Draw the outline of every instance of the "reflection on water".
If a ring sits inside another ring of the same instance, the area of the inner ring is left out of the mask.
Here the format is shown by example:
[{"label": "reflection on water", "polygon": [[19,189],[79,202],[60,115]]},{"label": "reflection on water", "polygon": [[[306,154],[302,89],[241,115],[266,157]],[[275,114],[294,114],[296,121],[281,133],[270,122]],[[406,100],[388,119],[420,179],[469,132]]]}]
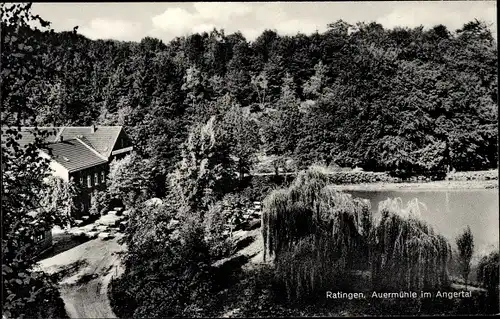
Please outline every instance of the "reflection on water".
[{"label": "reflection on water", "polygon": [[490,251],[498,246],[499,238],[499,196],[498,189],[487,189],[483,190],[435,190],[431,191],[413,190],[383,191],[347,191],[354,196],[369,199],[371,203],[372,211],[376,212],[378,208],[378,204],[389,197],[392,198],[400,197],[405,205],[412,199],[417,198],[419,202],[423,202],[427,208],[420,210],[421,218],[431,224],[435,230],[439,232],[449,239],[451,244],[454,245],[455,239],[459,232],[469,225],[474,236],[475,242],[475,254],[482,254]]}]

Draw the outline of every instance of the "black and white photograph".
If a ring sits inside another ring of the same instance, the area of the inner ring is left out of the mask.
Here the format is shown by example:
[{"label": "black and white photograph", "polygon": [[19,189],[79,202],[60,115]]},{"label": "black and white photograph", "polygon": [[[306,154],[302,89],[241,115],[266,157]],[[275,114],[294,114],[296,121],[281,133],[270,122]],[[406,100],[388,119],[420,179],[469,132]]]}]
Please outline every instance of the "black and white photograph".
[{"label": "black and white photograph", "polygon": [[326,1],[308,2],[0,2],[0,38],[2,285],[2,319],[116,318],[157,319],[175,317],[201,318],[419,316],[490,316],[500,314],[499,258],[498,55],[497,1]]}]

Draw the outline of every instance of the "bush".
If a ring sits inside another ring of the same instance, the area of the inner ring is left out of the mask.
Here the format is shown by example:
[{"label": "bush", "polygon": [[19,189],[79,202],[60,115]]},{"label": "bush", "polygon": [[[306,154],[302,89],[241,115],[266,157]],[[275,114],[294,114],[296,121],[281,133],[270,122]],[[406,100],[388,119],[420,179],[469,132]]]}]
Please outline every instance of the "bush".
[{"label": "bush", "polygon": [[499,310],[498,297],[499,299],[499,266],[500,262],[499,257],[499,251],[494,251],[488,255],[481,258],[477,270],[477,279],[486,290],[487,288],[488,296],[488,304],[489,310],[497,314]]},{"label": "bush", "polygon": [[290,182],[293,181],[294,176],[287,176],[286,181],[284,176],[278,175],[258,175],[254,176],[249,176],[244,178],[242,183],[239,189],[242,195],[246,197],[251,201],[261,201],[273,190],[279,187],[283,187],[289,185]]},{"label": "bush", "polygon": [[251,206],[251,202],[245,195],[239,194],[228,194],[223,197],[223,199],[211,206],[204,218],[205,239],[206,239],[210,248],[211,254],[214,258],[220,258],[229,255],[231,252],[232,244],[230,239],[235,228],[243,222],[243,216]]},{"label": "bush", "polygon": [[132,315],[137,307],[137,304],[134,297],[130,293],[130,282],[122,277],[112,279],[109,285],[109,295],[110,303],[111,307],[116,315],[120,318],[125,319],[132,318]]},{"label": "bush", "polygon": [[183,229],[179,239],[166,242],[157,242],[152,246],[152,250],[137,252],[139,258],[134,258],[134,264],[129,263],[126,271],[117,286],[115,299],[126,301],[128,305],[125,309],[119,310],[123,313],[133,311],[133,318],[161,318],[177,316],[199,316],[201,312],[207,313],[212,303],[212,281],[209,250],[203,239],[202,229],[189,222]]},{"label": "bush", "polygon": [[[29,280],[30,286],[19,287],[16,292],[18,296],[23,295],[28,300],[32,300],[27,302],[20,308],[8,308],[4,304],[3,315],[7,318],[17,318],[23,315],[27,318],[69,318],[64,307],[64,302],[61,298],[55,280],[48,275],[40,272],[35,272],[23,280]],[[38,294],[33,294],[33,291],[38,291]]]},{"label": "bush", "polygon": [[477,180],[481,181],[490,180],[498,180],[498,170],[490,170],[488,171],[477,171],[455,172],[451,172],[447,174],[446,178],[449,180],[460,181]]},{"label": "bush", "polygon": [[[145,318],[162,318],[176,316],[185,316],[189,317],[210,314],[215,288],[213,270],[211,264],[213,260],[209,247],[205,239],[204,229],[198,217],[189,215],[181,208],[165,204],[158,206],[152,206],[140,205],[132,210],[130,214],[126,240],[129,248],[125,261],[126,270],[123,276],[113,284],[113,303],[117,313],[122,317]],[[125,303],[124,307],[119,303]]]},{"label": "bush", "polygon": [[91,202],[90,211],[89,209],[90,214],[96,216],[105,213],[108,209],[109,211],[110,198],[109,194],[107,192],[99,190],[94,190],[92,194],[91,195]]}]

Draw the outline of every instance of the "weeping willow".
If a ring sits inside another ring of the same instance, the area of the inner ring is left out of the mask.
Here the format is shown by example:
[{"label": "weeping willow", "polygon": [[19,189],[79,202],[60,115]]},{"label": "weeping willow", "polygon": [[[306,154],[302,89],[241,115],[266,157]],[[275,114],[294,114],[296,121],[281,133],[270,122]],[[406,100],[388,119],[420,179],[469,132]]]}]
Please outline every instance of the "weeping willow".
[{"label": "weeping willow", "polygon": [[277,279],[285,286],[288,298],[300,298],[318,289],[329,288],[339,285],[363,254],[367,239],[371,231],[372,220],[368,202],[358,199],[354,199],[349,195],[328,187],[328,176],[319,169],[310,169],[300,173],[289,188],[276,190],[267,196],[263,203],[262,228],[264,243],[264,260],[269,257],[274,259]]},{"label": "weeping willow", "polygon": [[381,202],[378,208],[378,219],[374,218],[370,212],[369,202],[338,191],[328,186],[328,175],[315,168],[300,173],[289,188],[272,191],[263,201],[262,229],[264,244],[264,260],[269,259],[274,261],[276,278],[285,287],[287,297],[291,299],[304,297],[315,291],[340,287],[345,283],[349,284],[350,274],[357,269],[369,269],[372,275],[372,285],[378,289],[410,290],[443,288],[449,284],[447,268],[451,258],[451,247],[445,238],[437,233],[427,224],[419,219],[421,210],[427,207],[416,199],[411,201],[405,206],[400,198],[391,199]]},{"label": "weeping willow", "polygon": [[429,289],[429,290],[442,288],[449,283],[447,267],[451,259],[451,247],[446,239],[442,235],[436,234],[430,226],[419,219],[420,209],[426,207],[415,199],[410,201],[405,208],[400,198],[393,199],[389,198],[379,204],[378,210],[381,218],[376,222],[372,237],[371,261],[373,285],[379,289],[405,289],[414,290]]}]

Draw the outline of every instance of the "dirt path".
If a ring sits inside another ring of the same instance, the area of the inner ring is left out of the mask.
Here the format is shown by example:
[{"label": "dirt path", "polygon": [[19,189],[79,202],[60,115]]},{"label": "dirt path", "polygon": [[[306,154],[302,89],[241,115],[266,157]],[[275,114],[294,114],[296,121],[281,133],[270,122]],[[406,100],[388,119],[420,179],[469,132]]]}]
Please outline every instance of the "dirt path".
[{"label": "dirt path", "polygon": [[250,244],[244,247],[231,256],[220,260],[213,264],[213,266],[218,267],[227,262],[238,257],[243,256],[250,258],[242,267],[243,269],[247,269],[259,264],[263,263],[263,242],[262,233],[260,228],[247,231],[237,231],[233,233],[234,239],[235,242],[242,241],[247,239],[251,240]]},{"label": "dirt path", "polygon": [[39,262],[39,266],[46,272],[52,274],[58,274],[61,296],[65,303],[66,311],[71,318],[117,318],[111,308],[107,293],[108,284],[112,278],[121,274],[123,270],[120,264],[120,258],[119,253],[125,250],[124,246],[118,243],[120,235],[110,240],[94,239],[57,255]]},{"label": "dirt path", "polygon": [[[262,232],[259,226],[259,228],[248,231],[237,231],[233,233],[235,242],[239,242],[249,240],[250,243],[239,250],[233,255],[227,258],[218,261],[212,266],[222,266],[223,264],[242,256],[249,258],[245,263],[241,265],[241,269],[246,273],[250,272],[255,269],[264,264],[263,259],[263,243]],[[220,317],[225,318],[238,317],[241,310],[241,300],[226,305],[226,306]],[[240,297],[249,295],[252,287],[248,286],[238,293]]]}]

